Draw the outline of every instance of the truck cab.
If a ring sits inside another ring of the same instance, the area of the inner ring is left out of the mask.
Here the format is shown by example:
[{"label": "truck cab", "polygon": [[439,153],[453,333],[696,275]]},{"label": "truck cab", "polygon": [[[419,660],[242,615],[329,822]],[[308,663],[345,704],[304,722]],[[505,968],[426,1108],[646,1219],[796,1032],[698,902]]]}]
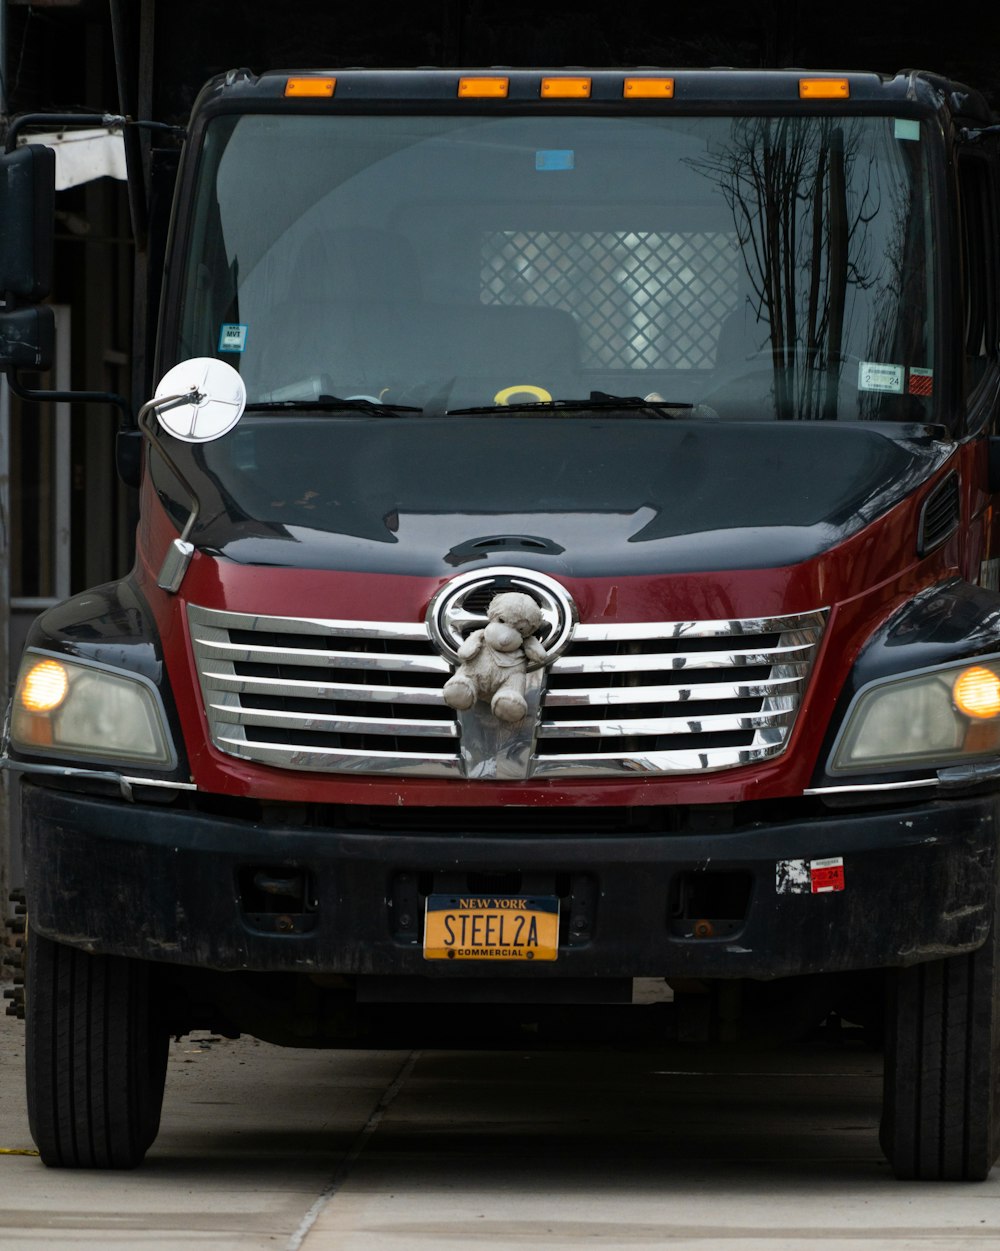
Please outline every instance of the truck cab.
[{"label": "truck cab", "polygon": [[[794,1034],[837,1013],[886,1046],[883,1147],[898,1177],[985,1178],[998,1152],[997,789],[1000,784],[1000,598],[995,127],[977,93],[935,76],[732,71],[363,70],[252,74],[241,69],[210,81],[197,99],[182,147],[163,266],[148,399],[121,440],[142,499],[133,571],[44,613],[30,635],[8,718],[5,764],[20,780],[28,923],[25,995],[31,1130],[49,1166],[132,1167],[156,1138],[169,1036],[204,1027],[300,1046],[495,1044],[533,1032],[602,1040],[629,1022],[646,1039],[741,1037],[763,1013]],[[40,282],[8,280],[0,352],[11,379],[47,348]],[[5,212],[44,252],[43,174]],[[672,988],[673,1003],[631,1004],[636,978]]]}]

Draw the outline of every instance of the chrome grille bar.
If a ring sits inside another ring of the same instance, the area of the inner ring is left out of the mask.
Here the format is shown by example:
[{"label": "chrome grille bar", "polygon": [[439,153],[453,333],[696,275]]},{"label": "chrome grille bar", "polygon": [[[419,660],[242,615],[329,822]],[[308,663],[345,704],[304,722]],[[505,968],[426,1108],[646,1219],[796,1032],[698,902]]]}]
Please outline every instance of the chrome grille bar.
[{"label": "chrome grille bar", "polygon": [[734,650],[713,652],[659,652],[651,654],[612,654],[577,657],[563,656],[553,663],[551,673],[556,674],[654,672],[666,670],[734,668],[806,660],[811,652],[811,644],[799,644],[769,650],[749,651]]},{"label": "chrome grille bar", "polygon": [[212,704],[211,709],[218,714],[219,721],[247,726],[265,726],[295,730],[313,730],[349,733],[397,734],[409,736],[449,738],[457,737],[457,728],[453,720],[438,720],[396,719],[388,721],[374,717],[341,717],[329,715],[286,712],[271,710],[250,710],[228,705]]},{"label": "chrome grille bar", "polygon": [[790,705],[783,713],[767,712],[748,715],[709,715],[699,718],[632,718],[615,721],[609,720],[542,722],[539,731],[539,737],[557,737],[561,738],[623,736],[635,735],[698,734],[727,731],[753,730],[765,727],[789,725],[795,711]]},{"label": "chrome grille bar", "polygon": [[352,700],[363,702],[433,704],[441,704],[440,689],[379,685],[371,685],[285,679],[278,677],[246,678],[211,669],[204,672],[201,678],[215,690],[257,695],[281,694],[287,697]]},{"label": "chrome grille bar", "polygon": [[448,674],[449,666],[443,658],[436,656],[421,657],[394,653],[381,654],[362,651],[330,650],[239,645],[202,638],[200,642],[203,654],[208,658],[224,661],[281,664],[292,666],[327,668],[357,668],[394,670],[407,669],[412,672]]},{"label": "chrome grille bar", "polygon": [[596,687],[548,690],[544,706],[548,709],[604,704],[610,706],[638,703],[683,703],[700,700],[744,699],[784,694],[797,695],[802,689],[802,677],[795,676],[782,678],[737,683],[723,682],[662,686]]}]

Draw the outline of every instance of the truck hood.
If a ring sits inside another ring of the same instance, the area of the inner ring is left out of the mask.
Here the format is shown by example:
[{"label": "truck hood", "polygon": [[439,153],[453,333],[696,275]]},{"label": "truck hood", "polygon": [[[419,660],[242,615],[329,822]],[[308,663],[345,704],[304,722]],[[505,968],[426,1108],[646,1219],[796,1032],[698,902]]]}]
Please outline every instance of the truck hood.
[{"label": "truck hood", "polygon": [[[251,417],[227,438],[190,450],[190,478],[202,501],[201,522],[193,538],[204,551],[244,564],[434,576],[476,567],[476,563],[530,557],[533,567],[572,577],[682,573],[789,566],[808,560],[868,525],[923,483],[955,448],[924,427],[794,422],[737,422],[594,417],[513,416],[472,418],[336,417]],[[154,480],[178,524],[186,517],[186,495],[171,491],[164,470],[154,466]]]}]

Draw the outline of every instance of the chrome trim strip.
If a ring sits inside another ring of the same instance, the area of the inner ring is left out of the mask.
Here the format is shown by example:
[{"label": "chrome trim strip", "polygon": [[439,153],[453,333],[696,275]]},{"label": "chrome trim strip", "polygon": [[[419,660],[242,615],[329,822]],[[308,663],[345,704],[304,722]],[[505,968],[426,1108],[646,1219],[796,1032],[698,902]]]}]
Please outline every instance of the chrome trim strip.
[{"label": "chrome trim strip", "polygon": [[140,777],[77,766],[47,765],[12,760],[9,756],[0,757],[0,770],[39,775],[90,779],[109,782],[118,786],[126,799],[132,800],[131,788],[138,786],[185,791],[195,791],[199,788],[192,782],[182,782],[171,779]]},{"label": "chrome trim strip", "polygon": [[805,789],[802,793],[806,796],[821,796],[830,794],[855,793],[936,787],[940,786],[940,780],[936,777],[923,779],[884,783],[859,784]]}]

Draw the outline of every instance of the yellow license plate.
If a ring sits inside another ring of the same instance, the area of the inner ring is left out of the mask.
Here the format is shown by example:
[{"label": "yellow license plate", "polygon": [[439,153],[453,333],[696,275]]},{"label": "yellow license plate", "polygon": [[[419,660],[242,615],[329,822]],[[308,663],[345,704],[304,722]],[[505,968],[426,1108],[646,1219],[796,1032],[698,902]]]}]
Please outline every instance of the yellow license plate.
[{"label": "yellow license plate", "polygon": [[424,937],[424,957],[428,959],[499,960],[516,961],[555,960],[558,954],[559,902],[558,897],[446,895],[427,896]]}]

